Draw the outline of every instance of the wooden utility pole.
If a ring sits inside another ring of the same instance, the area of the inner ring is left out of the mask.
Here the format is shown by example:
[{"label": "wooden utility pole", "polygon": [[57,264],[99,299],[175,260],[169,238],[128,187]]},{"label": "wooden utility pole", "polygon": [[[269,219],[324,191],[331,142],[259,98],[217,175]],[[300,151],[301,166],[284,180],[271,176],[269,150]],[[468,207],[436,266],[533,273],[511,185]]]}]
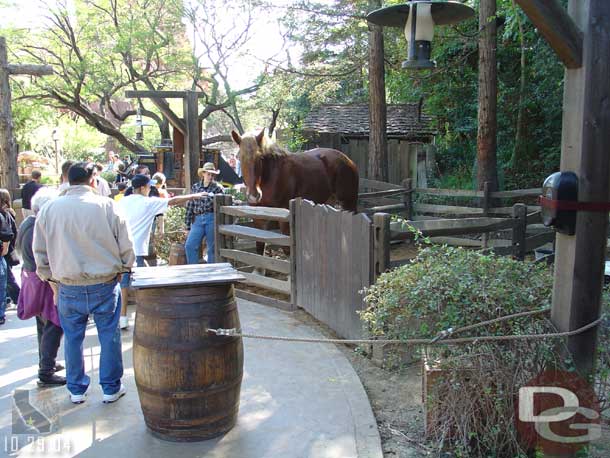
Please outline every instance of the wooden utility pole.
[{"label": "wooden utility pole", "polygon": [[[381,26],[369,23],[369,141],[368,166],[368,179],[387,182],[389,174],[387,152],[387,110],[385,90],[384,49],[383,30]],[[381,0],[369,0],[370,9],[381,8]]]},{"label": "wooden utility pole", "polygon": [[6,41],[4,37],[0,37],[0,172],[1,186],[10,190],[17,189],[19,186],[17,163],[17,149],[13,134],[13,127],[11,103],[11,95],[9,75],[28,75],[39,76],[52,74],[53,70],[51,66],[31,65],[12,65],[8,63]]},{"label": "wooden utility pole", "polygon": [[[610,87],[607,83],[610,79],[610,3],[606,0],[570,0],[567,13],[557,0],[516,0],[553,48],[566,67],[564,87],[564,114],[562,132],[561,171],[575,171],[579,178],[579,202],[605,202],[610,200],[610,160],[606,148],[610,141]],[[607,238],[608,212],[592,212],[578,211],[575,236],[557,234],[552,316],[552,320],[561,331],[574,330],[599,318]],[[597,327],[588,331],[568,338],[568,347],[581,374],[590,375],[595,369]]]},{"label": "wooden utility pole", "polygon": [[[184,172],[184,185],[188,192],[197,180],[197,170],[199,167],[199,162],[201,150],[201,138],[199,130],[198,111],[198,99],[206,96],[205,94],[193,91],[167,91],[145,90],[130,90],[125,93],[125,98],[147,98],[152,99],[153,103],[159,108],[172,126],[185,135]],[[184,121],[178,118],[169,110],[169,106],[165,100],[168,98],[183,98],[183,105]]]},{"label": "wooden utility pole", "polygon": [[478,115],[477,158],[477,189],[482,190],[485,182],[489,182],[491,192],[498,190],[497,158],[497,60],[496,55],[497,37],[496,14],[496,0],[480,0],[479,15],[479,69],[478,84],[479,88],[478,103],[479,108]]}]

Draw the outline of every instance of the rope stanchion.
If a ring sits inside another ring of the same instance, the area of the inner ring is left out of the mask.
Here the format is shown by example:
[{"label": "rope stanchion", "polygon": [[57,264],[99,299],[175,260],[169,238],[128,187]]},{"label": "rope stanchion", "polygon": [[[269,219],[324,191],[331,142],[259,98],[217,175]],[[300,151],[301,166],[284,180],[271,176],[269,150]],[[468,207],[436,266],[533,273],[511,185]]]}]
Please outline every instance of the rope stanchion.
[{"label": "rope stanchion", "polygon": [[604,319],[601,317],[590,323],[575,330],[571,331],[552,333],[496,336],[489,336],[469,337],[440,340],[438,336],[434,338],[398,339],[376,340],[378,339],[337,339],[315,338],[303,338],[279,336],[270,336],[244,333],[234,328],[228,329],[213,329],[209,328],[206,330],[219,336],[226,336],[278,341],[308,343],[358,344],[388,344],[421,345],[427,346],[450,345],[495,341],[528,340],[568,337],[582,333],[598,325]]}]

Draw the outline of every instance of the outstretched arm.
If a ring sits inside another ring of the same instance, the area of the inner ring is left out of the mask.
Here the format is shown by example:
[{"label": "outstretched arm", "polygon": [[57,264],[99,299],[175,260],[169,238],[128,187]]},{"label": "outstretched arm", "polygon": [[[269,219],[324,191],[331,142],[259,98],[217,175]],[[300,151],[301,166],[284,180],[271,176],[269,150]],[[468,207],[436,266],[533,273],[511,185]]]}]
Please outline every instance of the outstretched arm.
[{"label": "outstretched arm", "polygon": [[213,195],[206,192],[200,192],[202,193],[189,194],[180,196],[176,196],[169,199],[168,201],[168,205],[181,205],[191,200],[194,200],[203,197],[207,196],[211,196]]}]

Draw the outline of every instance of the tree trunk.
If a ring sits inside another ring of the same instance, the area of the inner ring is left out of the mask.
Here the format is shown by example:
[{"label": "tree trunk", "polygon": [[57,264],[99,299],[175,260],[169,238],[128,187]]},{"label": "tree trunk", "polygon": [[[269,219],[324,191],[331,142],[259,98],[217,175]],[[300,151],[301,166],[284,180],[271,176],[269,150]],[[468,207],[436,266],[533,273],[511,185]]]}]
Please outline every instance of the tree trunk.
[{"label": "tree trunk", "polygon": [[[387,112],[385,92],[384,53],[383,27],[369,23],[369,94],[370,98],[369,109],[369,143],[368,166],[368,179],[388,182],[387,137]],[[381,0],[369,0],[371,10],[381,7]]]},{"label": "tree trunk", "polygon": [[1,186],[8,189],[15,189],[19,187],[18,181],[17,160],[17,150],[13,134],[13,127],[11,105],[11,93],[10,88],[7,55],[6,42],[4,37],[0,37],[0,169]]},{"label": "tree trunk", "polygon": [[511,158],[511,168],[518,169],[523,165],[526,157],[526,147],[525,136],[526,126],[525,119],[526,77],[526,54],[525,39],[523,25],[520,15],[513,0],[513,6],[518,25],[520,44],[520,83],[518,103],[518,111],[516,123],[515,143],[512,157]]},{"label": "tree trunk", "polygon": [[490,191],[496,191],[498,187],[497,160],[496,154],[497,148],[497,70],[496,51],[497,29],[495,17],[496,13],[496,0],[481,0],[479,16],[479,75],[478,79],[479,87],[478,103],[479,107],[478,118],[477,153],[477,189],[482,190],[485,182],[490,182]]}]

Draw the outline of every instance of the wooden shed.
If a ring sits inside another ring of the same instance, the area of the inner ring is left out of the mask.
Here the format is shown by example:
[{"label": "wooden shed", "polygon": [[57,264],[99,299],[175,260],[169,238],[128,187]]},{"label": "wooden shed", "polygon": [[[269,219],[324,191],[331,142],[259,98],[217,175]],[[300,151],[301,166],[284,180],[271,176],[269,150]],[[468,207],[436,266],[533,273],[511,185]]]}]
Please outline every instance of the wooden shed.
[{"label": "wooden shed", "polygon": [[[433,118],[421,112],[419,103],[405,104],[388,105],[387,117],[388,160],[389,182],[399,184],[406,178],[412,178],[420,186],[426,186],[426,170],[433,169],[434,157],[434,137]],[[313,109],[304,120],[302,133],[306,141],[303,150],[319,147],[328,147],[340,150],[349,156],[356,164],[362,178],[367,178],[368,151],[369,145],[369,104],[356,104],[346,105],[336,104],[334,105],[323,105]]]}]

